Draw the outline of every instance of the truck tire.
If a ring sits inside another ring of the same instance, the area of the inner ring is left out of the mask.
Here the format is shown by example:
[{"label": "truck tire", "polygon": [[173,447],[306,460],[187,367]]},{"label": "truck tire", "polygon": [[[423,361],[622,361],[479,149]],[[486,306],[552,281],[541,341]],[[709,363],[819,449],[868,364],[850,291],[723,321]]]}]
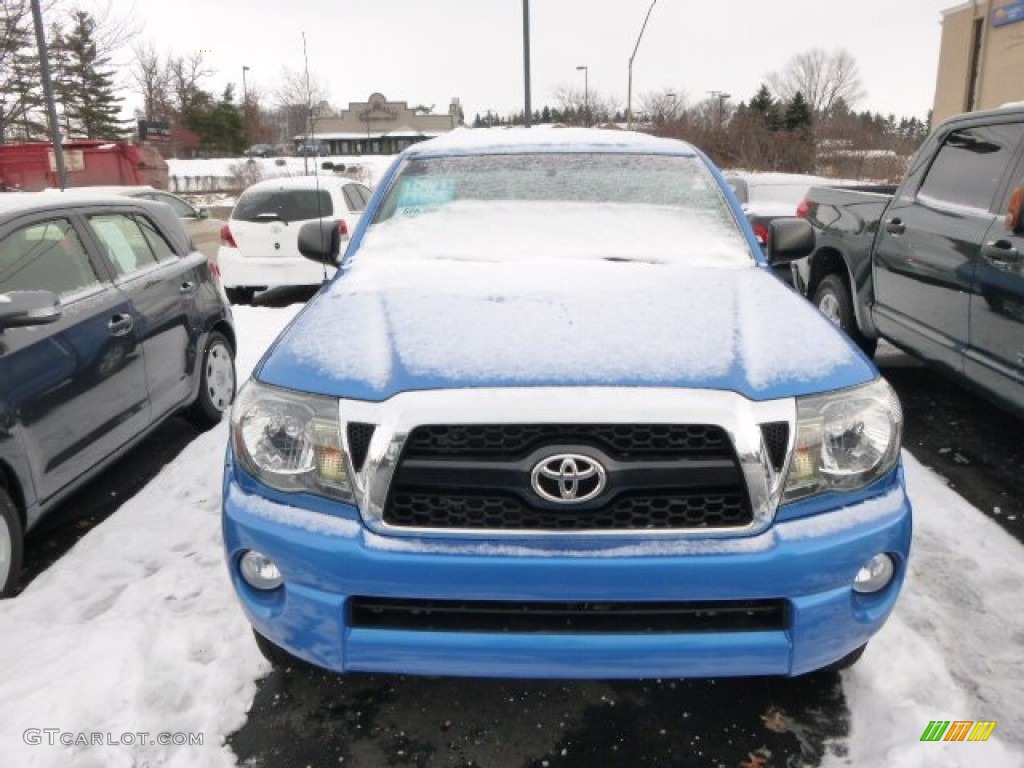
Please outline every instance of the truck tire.
[{"label": "truck tire", "polygon": [[234,363],[234,352],[226,337],[215,331],[209,335],[203,353],[200,375],[200,386],[196,399],[187,412],[187,418],[199,427],[209,427],[219,423],[224,412],[230,408],[236,391],[236,373]]},{"label": "truck tire", "polygon": [[10,497],[4,490],[0,487],[0,598],[12,596],[18,584],[22,564],[23,546],[23,539],[21,522],[19,514]]},{"label": "truck tire", "polygon": [[857,324],[850,291],[841,274],[834,273],[825,276],[815,291],[813,302],[820,312],[845,332],[865,353],[869,357],[873,356],[877,347],[877,339],[869,339],[862,334]]},{"label": "truck tire", "polygon": [[258,648],[263,657],[275,667],[282,668],[308,668],[310,665],[303,660],[293,655],[253,629],[253,634]]}]

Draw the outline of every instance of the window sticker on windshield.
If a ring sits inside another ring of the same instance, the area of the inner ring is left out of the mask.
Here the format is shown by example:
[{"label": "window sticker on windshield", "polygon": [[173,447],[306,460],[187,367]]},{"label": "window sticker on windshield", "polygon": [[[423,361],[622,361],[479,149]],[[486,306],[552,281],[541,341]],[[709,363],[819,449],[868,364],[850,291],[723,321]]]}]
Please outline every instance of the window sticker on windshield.
[{"label": "window sticker on windshield", "polygon": [[452,201],[455,195],[455,184],[453,179],[412,177],[402,179],[398,197],[396,214],[402,216],[415,216],[438,208]]}]

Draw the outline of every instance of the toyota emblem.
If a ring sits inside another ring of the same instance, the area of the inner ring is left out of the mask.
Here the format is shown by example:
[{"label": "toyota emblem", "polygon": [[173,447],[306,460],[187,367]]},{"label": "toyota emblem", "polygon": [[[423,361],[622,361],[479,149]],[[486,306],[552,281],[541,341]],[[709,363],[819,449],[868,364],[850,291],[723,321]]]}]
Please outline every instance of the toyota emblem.
[{"label": "toyota emblem", "polygon": [[598,496],[606,486],[606,471],[595,459],[579,454],[557,454],[545,458],[536,464],[531,474],[531,484],[534,492],[544,500],[561,504],[574,504],[586,502]]}]

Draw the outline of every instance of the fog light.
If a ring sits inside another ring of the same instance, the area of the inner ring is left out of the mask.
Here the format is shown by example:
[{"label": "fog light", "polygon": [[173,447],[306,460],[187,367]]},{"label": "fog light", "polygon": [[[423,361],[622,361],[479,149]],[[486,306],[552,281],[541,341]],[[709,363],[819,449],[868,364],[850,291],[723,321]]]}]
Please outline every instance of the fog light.
[{"label": "fog light", "polygon": [[861,567],[856,576],[853,583],[853,590],[860,593],[874,593],[879,591],[889,584],[895,572],[895,566],[891,557],[887,554],[882,553],[874,556]]},{"label": "fog light", "polygon": [[264,590],[274,590],[284,582],[277,566],[269,557],[258,551],[247,551],[242,557],[240,563],[240,569],[244,580],[255,589]]}]

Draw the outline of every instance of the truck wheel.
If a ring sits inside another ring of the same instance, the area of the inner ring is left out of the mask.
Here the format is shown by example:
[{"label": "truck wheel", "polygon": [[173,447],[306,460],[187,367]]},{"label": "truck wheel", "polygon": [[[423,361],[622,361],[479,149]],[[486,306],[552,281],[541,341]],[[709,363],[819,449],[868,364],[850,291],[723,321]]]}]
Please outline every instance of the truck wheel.
[{"label": "truck wheel", "polygon": [[0,598],[11,596],[17,586],[21,570],[23,547],[22,527],[18,512],[9,496],[4,490],[0,488]]},{"label": "truck wheel", "polygon": [[273,666],[281,668],[296,667],[300,668],[310,666],[305,660],[300,659],[274,643],[253,629],[253,634],[258,648],[266,660],[270,662]]},{"label": "truck wheel", "polygon": [[212,332],[209,336],[203,353],[199,392],[187,415],[192,422],[201,427],[212,426],[220,422],[222,415],[230,406],[233,401],[236,389],[236,375],[232,349],[227,339],[220,332]]},{"label": "truck wheel", "polygon": [[822,314],[843,330],[869,357],[873,356],[877,346],[877,339],[868,339],[860,331],[857,325],[852,300],[848,287],[841,274],[829,274],[819,284],[814,295],[814,303]]},{"label": "truck wheel", "polygon": [[255,293],[255,289],[250,287],[234,287],[232,288],[225,288],[225,292],[229,300],[233,304],[238,304],[247,305],[252,303]]}]

